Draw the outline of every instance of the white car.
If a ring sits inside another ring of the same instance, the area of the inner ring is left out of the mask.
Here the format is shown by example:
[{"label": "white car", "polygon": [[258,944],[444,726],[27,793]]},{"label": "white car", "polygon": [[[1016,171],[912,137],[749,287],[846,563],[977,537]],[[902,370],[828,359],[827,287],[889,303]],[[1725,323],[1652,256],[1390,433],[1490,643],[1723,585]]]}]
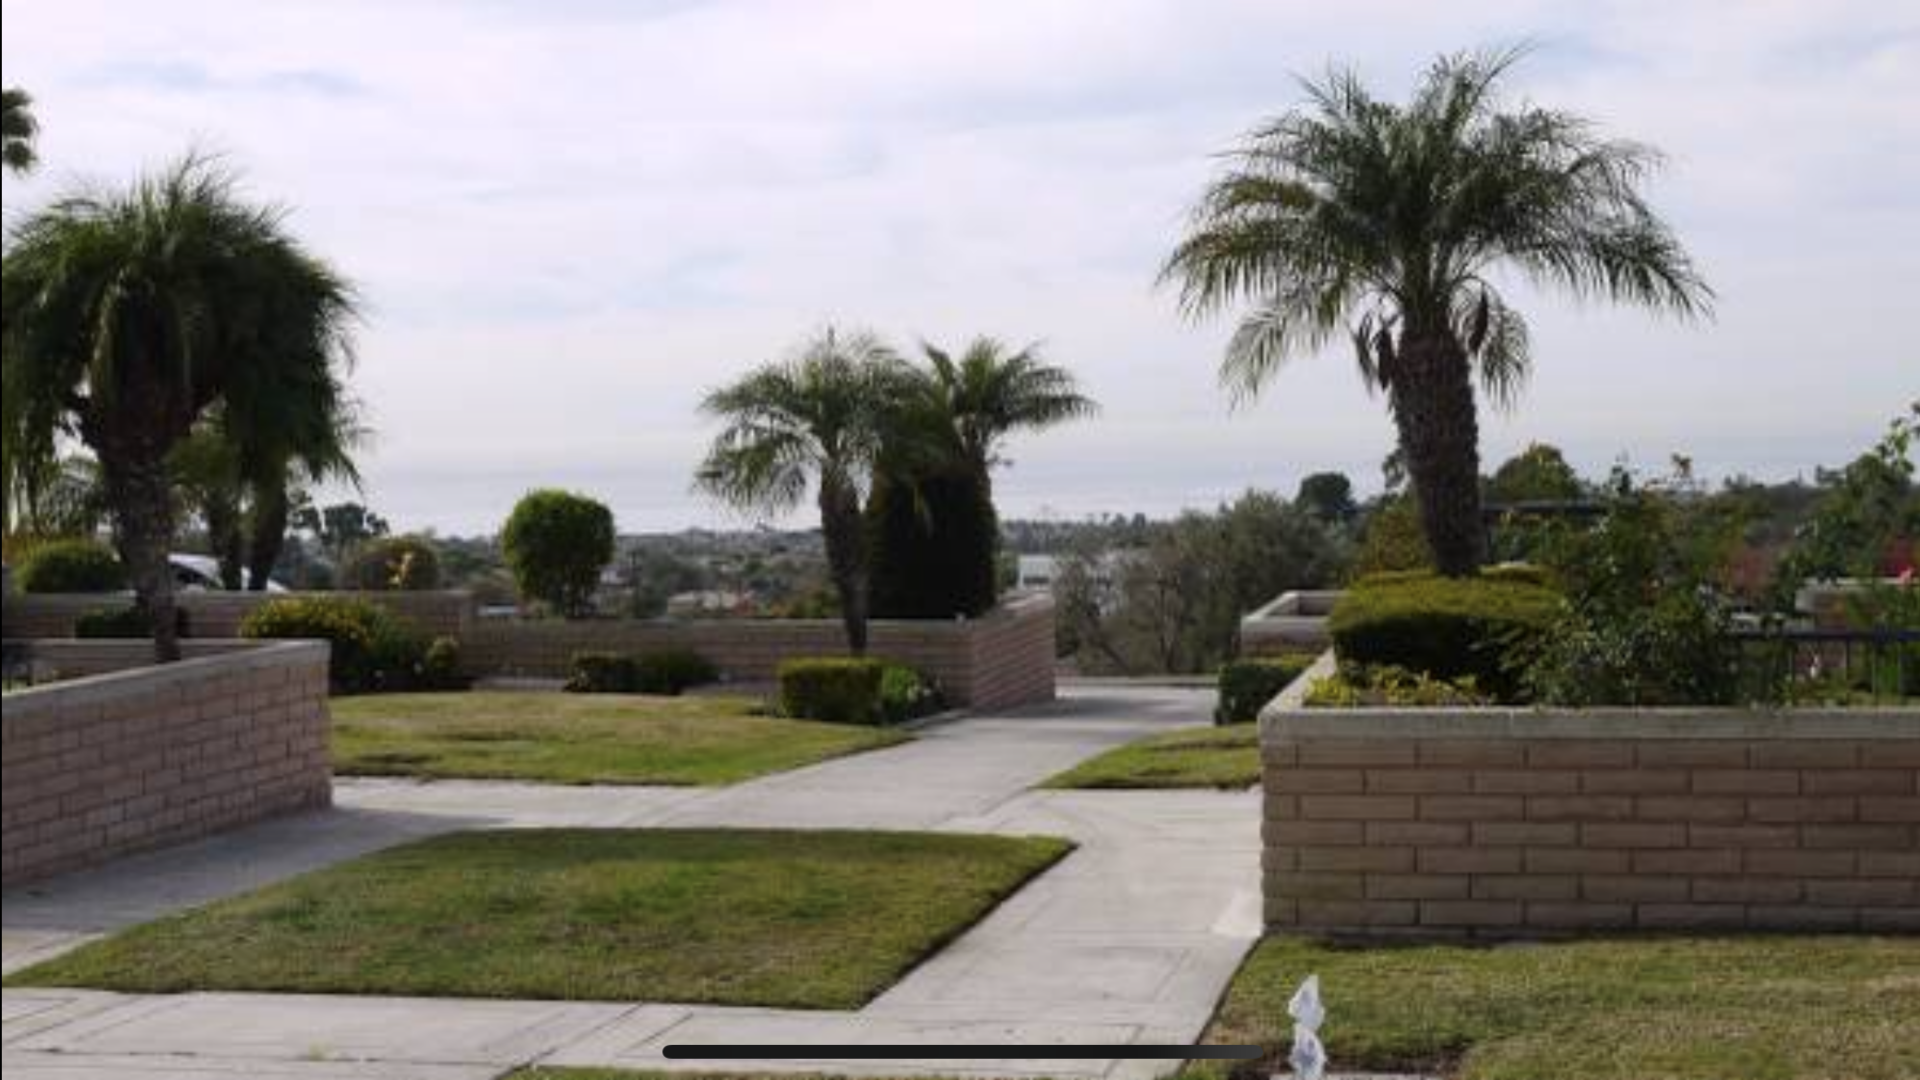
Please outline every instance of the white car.
[{"label": "white car", "polygon": [[[218,560],[210,556],[191,554],[174,553],[169,555],[169,563],[173,573],[175,588],[180,591],[225,591],[221,578]],[[266,585],[266,592],[286,592],[285,587],[276,581],[269,579]],[[250,573],[242,570],[242,588],[250,584]]]}]

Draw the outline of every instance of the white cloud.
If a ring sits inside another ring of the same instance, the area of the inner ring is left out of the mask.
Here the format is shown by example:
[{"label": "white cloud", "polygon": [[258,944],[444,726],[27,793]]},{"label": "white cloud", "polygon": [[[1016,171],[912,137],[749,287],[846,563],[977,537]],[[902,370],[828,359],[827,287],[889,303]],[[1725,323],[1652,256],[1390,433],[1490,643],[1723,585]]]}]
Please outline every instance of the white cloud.
[{"label": "white cloud", "polygon": [[1559,3],[1529,0],[1348,4],[1063,0],[946,5],[818,2],[476,4],[186,1],[159,9],[24,0],[3,9],[5,80],[34,92],[45,127],[43,175],[5,186],[10,214],[77,174],[123,177],[197,140],[228,151],[260,191],[296,207],[295,227],[362,284],[370,305],[357,381],[381,433],[367,466],[375,502],[403,525],[489,528],[525,486],[568,482],[604,493],[630,529],[716,519],[685,485],[704,438],[693,409],[701,392],[830,318],[873,325],[894,336],[1042,338],[1107,404],[1100,421],[1023,443],[1001,488],[1009,513],[1200,505],[1251,484],[1288,487],[1305,471],[1341,466],[1369,484],[1391,430],[1338,354],[1299,363],[1256,408],[1231,416],[1211,377],[1226,326],[1186,327],[1151,279],[1217,149],[1296,97],[1292,74],[1349,59],[1384,88],[1404,87],[1436,51],[1527,37],[1541,44],[1520,75],[1527,95],[1580,110],[1670,152],[1674,166],[1655,191],[1723,294],[1718,323],[1702,330],[1531,296],[1541,371],[1520,412],[1485,422],[1489,457],[1539,437],[1562,443],[1586,467],[1686,450],[1707,468],[1780,475],[1855,453],[1920,385],[1895,321],[1920,274],[1920,8],[1874,3]]}]

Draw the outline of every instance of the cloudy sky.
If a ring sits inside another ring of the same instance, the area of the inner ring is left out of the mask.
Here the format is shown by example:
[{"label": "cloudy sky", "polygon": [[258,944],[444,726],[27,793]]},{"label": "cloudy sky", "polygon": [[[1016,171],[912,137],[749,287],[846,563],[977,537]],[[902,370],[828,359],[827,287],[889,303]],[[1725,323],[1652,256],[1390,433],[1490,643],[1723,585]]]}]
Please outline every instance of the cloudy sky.
[{"label": "cloudy sky", "polygon": [[1557,442],[1585,469],[1688,452],[1708,473],[1786,477],[1857,454],[1920,389],[1920,357],[1908,326],[1920,275],[1920,4],[1880,0],[1309,2],[1238,0],[1015,0],[948,4],[785,0],[272,2],[9,0],[4,9],[4,81],[33,93],[44,128],[41,173],[4,184],[10,219],[79,178],[125,179],[194,145],[223,152],[261,196],[286,203],[297,232],[359,282],[368,307],[354,382],[379,432],[365,459],[370,501],[404,528],[489,531],[528,486],[569,485],[605,497],[629,531],[732,521],[688,493],[688,477],[708,434],[693,409],[701,393],[828,322],[869,325],[904,345],[983,334],[1041,342],[1106,405],[1099,421],[1022,441],[999,489],[1006,514],[1062,516],[1207,505],[1250,485],[1290,489],[1305,472],[1341,468],[1373,487],[1392,429],[1340,353],[1301,359],[1254,406],[1231,412],[1213,377],[1228,325],[1185,325],[1152,278],[1222,148],[1299,97],[1295,77],[1341,60],[1397,95],[1436,52],[1527,39],[1537,43],[1515,93],[1589,113],[1611,131],[1657,143],[1672,160],[1653,192],[1722,296],[1716,323],[1700,328],[1528,294],[1539,372],[1519,411],[1486,422],[1484,452],[1494,460],[1533,439]]}]

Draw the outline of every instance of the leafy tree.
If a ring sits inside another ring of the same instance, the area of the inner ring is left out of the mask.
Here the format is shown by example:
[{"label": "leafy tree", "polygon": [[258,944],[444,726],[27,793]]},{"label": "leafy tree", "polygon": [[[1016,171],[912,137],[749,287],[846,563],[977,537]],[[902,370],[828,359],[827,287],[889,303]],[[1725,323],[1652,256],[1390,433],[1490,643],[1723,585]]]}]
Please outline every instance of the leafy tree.
[{"label": "leafy tree", "polygon": [[310,501],[299,500],[294,502],[288,516],[294,527],[311,535],[336,565],[343,563],[352,551],[366,542],[388,535],[391,530],[387,520],[361,503],[349,501],[316,508]]},{"label": "leafy tree", "polygon": [[1580,478],[1557,447],[1536,441],[1497,467],[1487,486],[1487,495],[1490,501],[1502,504],[1578,500],[1586,490]]},{"label": "leafy tree", "polygon": [[1185,312],[1196,318],[1244,301],[1253,305],[1230,340],[1220,377],[1240,399],[1257,393],[1287,359],[1322,348],[1342,334],[1350,338],[1365,385],[1385,392],[1437,568],[1450,575],[1469,574],[1482,560],[1475,383],[1498,405],[1514,401],[1531,364],[1526,323],[1489,281],[1494,270],[1510,266],[1538,283],[1689,316],[1706,311],[1712,296],[1674,235],[1642,198],[1640,186],[1659,159],[1644,145],[1600,137],[1582,117],[1532,106],[1503,107],[1496,92],[1518,53],[1445,57],[1433,65],[1406,105],[1379,100],[1349,71],[1305,84],[1310,105],[1255,129],[1199,203],[1192,226],[1162,269],[1162,280],[1178,283]]},{"label": "leafy tree", "polygon": [[1271,493],[1250,491],[1213,513],[1189,513],[1153,529],[1145,545],[1124,549],[1107,548],[1091,535],[1061,558],[1054,586],[1063,649],[1089,668],[1126,674],[1191,673],[1210,671],[1239,653],[1239,620],[1249,611],[1286,590],[1329,586],[1343,574],[1349,553],[1343,539],[1321,519]]},{"label": "leafy tree", "polygon": [[725,503],[750,512],[777,513],[797,507],[813,488],[820,515],[828,562],[851,652],[862,656],[867,647],[870,563],[862,510],[889,429],[897,418],[896,403],[909,393],[911,374],[895,353],[870,332],[841,334],[831,328],[804,343],[793,359],[764,366],[706,396],[702,411],[724,424],[696,474],[696,486]]},{"label": "leafy tree", "polygon": [[93,536],[106,520],[107,512],[97,464],[84,454],[56,454],[7,456],[4,527],[9,538]]},{"label": "leafy tree", "polygon": [[1304,477],[1300,483],[1295,498],[1296,503],[1325,522],[1345,524],[1351,521],[1359,511],[1354,498],[1352,481],[1340,472],[1317,472]]},{"label": "leafy tree", "polygon": [[518,501],[501,532],[502,553],[523,595],[546,604],[569,619],[590,614],[601,571],[613,558],[616,537],[613,515],[605,505],[593,499],[565,491],[548,489],[530,492]]},{"label": "leafy tree", "polygon": [[366,591],[419,591],[439,588],[441,583],[439,552],[435,544],[422,536],[403,536],[379,539],[359,548],[341,572],[342,587]]},{"label": "leafy tree", "polygon": [[167,458],[217,404],[244,426],[255,417],[285,417],[285,404],[349,360],[348,327],[355,313],[351,288],[332,268],[305,250],[285,229],[283,212],[241,199],[234,175],[204,158],[192,156],[121,191],[85,190],[62,198],[15,223],[0,286],[0,333],[4,334],[4,420],[9,447],[47,447],[66,434],[84,440],[98,459],[118,547],[138,600],[155,629],[156,658],[164,662],[179,656],[168,550],[176,521]]},{"label": "leafy tree", "polygon": [[38,163],[35,141],[39,131],[39,125],[32,111],[32,96],[18,87],[0,91],[0,157],[8,171],[21,175],[32,170]]},{"label": "leafy tree", "polygon": [[881,461],[869,510],[874,609],[884,617],[947,618],[957,614],[974,616],[990,608],[997,598],[999,527],[992,496],[992,469],[1004,462],[1004,444],[1017,431],[1038,430],[1094,414],[1098,406],[1080,391],[1070,371],[1043,362],[1036,345],[1015,352],[990,337],[977,337],[957,356],[930,344],[922,346],[929,364],[912,383],[915,393],[902,402]]},{"label": "leafy tree", "polygon": [[1910,404],[1907,415],[1896,418],[1876,445],[1839,471],[1824,472],[1818,477],[1824,490],[1809,520],[1800,528],[1778,570],[1778,590],[1784,599],[1805,580],[1876,576],[1895,542],[1920,537],[1920,487],[1915,486],[1914,444],[1920,436],[1920,400]]}]

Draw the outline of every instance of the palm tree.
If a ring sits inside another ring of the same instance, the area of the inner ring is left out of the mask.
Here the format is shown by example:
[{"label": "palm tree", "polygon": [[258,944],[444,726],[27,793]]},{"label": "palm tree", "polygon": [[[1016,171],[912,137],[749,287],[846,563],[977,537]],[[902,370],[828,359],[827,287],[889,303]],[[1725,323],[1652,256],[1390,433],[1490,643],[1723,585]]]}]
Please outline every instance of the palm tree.
[{"label": "palm tree", "polygon": [[1072,372],[1043,362],[1034,344],[1011,354],[1003,343],[984,335],[971,341],[958,359],[930,344],[922,344],[931,368],[930,389],[939,414],[949,426],[955,454],[985,490],[991,492],[991,468],[1003,462],[1001,451],[1007,438],[1019,430],[1038,430],[1096,414],[1099,406],[1080,391]]},{"label": "palm tree", "polygon": [[898,356],[870,332],[838,333],[830,328],[808,342],[788,361],[766,365],[707,396],[701,410],[725,425],[696,474],[696,486],[732,506],[751,511],[773,513],[799,506],[810,488],[815,490],[831,576],[840,600],[849,649],[862,656],[867,646],[868,552],[862,525],[862,501],[868,492],[896,402],[904,397],[909,376]]},{"label": "palm tree", "polygon": [[291,510],[291,490],[297,485],[343,480],[357,487],[361,481],[351,451],[366,436],[344,387],[330,372],[318,372],[319,378],[299,380],[265,409],[241,422],[217,405],[170,457],[175,486],[206,527],[211,552],[218,560],[224,588],[265,591],[284,547]]},{"label": "palm tree", "polygon": [[1041,429],[1096,413],[1097,404],[1080,392],[1070,371],[1044,363],[1035,345],[1014,352],[992,337],[976,337],[958,356],[930,344],[922,344],[928,366],[915,370],[914,393],[902,406],[889,437],[869,507],[874,610],[886,617],[935,618],[978,615],[996,603],[999,584],[999,526],[992,496],[992,470],[1003,463],[1004,442],[1016,431]]},{"label": "palm tree", "polygon": [[352,359],[348,331],[356,311],[351,286],[286,232],[281,210],[249,204],[239,196],[233,174],[201,156],[193,155],[123,191],[83,191],[66,196],[16,223],[0,277],[0,326],[4,335],[4,422],[10,445],[33,446],[51,442],[59,434],[76,436],[92,448],[99,463],[116,542],[139,602],[154,626],[156,657],[163,662],[179,657],[168,551],[175,519],[167,457],[216,404],[242,429],[268,418],[288,418],[290,401],[309,400],[310,387]]},{"label": "palm tree", "polygon": [[20,175],[33,170],[38,160],[34,144],[39,130],[39,125],[31,110],[33,97],[19,87],[0,90],[0,158],[8,170]]},{"label": "palm tree", "polygon": [[1311,105],[1255,129],[1199,203],[1190,229],[1162,269],[1162,282],[1178,282],[1183,310],[1197,318],[1243,301],[1252,305],[1230,340],[1220,376],[1238,399],[1255,394],[1288,358],[1317,350],[1343,332],[1350,337],[1368,389],[1384,389],[1438,569],[1453,576],[1471,572],[1483,559],[1479,504],[1475,378],[1497,406],[1511,404],[1530,368],[1527,324],[1488,280],[1497,267],[1581,296],[1636,303],[1684,317],[1708,313],[1713,296],[1673,233],[1645,202],[1639,189],[1660,158],[1644,145],[1604,138],[1584,118],[1528,105],[1503,109],[1495,92],[1518,52],[1443,57],[1404,106],[1375,99],[1352,73],[1337,71],[1305,86]]}]

